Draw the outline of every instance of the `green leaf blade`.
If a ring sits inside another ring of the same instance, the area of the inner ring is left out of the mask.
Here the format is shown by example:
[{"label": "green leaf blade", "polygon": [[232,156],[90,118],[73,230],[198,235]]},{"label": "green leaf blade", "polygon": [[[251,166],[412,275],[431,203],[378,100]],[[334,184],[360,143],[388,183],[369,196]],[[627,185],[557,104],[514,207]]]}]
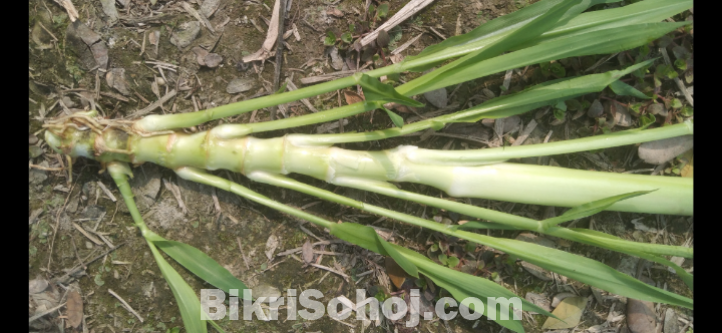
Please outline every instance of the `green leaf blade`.
[{"label": "green leaf blade", "polygon": [[630,96],[642,99],[651,99],[651,98],[635,88],[628,84],[619,80],[618,80],[611,83],[609,87],[616,94],[620,96]]},{"label": "green leaf blade", "polygon": [[[475,122],[485,118],[502,118],[520,114],[536,108],[556,104],[562,101],[592,92],[601,91],[616,79],[652,62],[653,59],[645,62],[631,66],[623,70],[606,72],[601,74],[595,74],[574,78],[565,78],[537,85],[520,92],[495,98],[465,111],[445,116],[437,117],[435,121],[456,122]],[[406,125],[409,127],[420,123]]]},{"label": "green leaf blade", "polygon": [[496,56],[511,49],[515,46],[536,38],[556,25],[566,21],[579,14],[591,4],[592,0],[565,0],[550,8],[549,10],[527,22],[511,33],[481,49],[470,53],[465,56],[430,73],[409,82],[403,86],[406,90],[402,92],[412,95],[427,91],[435,90],[430,87],[434,86],[441,88],[451,84],[439,85],[437,81],[445,81],[455,77],[466,77],[461,82],[471,80],[470,76],[480,77],[474,73],[469,69],[475,64]]},{"label": "green leaf blade", "polygon": [[[413,94],[442,88],[506,70],[553,60],[579,56],[614,53],[635,48],[646,43],[684,25],[686,22],[673,23],[665,22],[663,23],[647,23],[606,29],[580,35],[567,36],[489,59],[470,63],[464,66],[462,70],[452,72],[450,69],[443,71],[437,70],[407,83],[397,88],[403,94]],[[465,60],[470,55],[457,61]],[[441,77],[441,73],[447,73]]]},{"label": "green leaf blade", "polygon": [[570,209],[563,214],[559,216],[540,221],[540,229],[545,230],[552,226],[562,223],[590,216],[600,212],[617,202],[642,195],[652,192],[653,191],[635,191],[637,192],[626,193],[593,201]]},{"label": "green leaf blade", "polygon": [[501,230],[524,230],[515,227],[503,224],[491,222],[475,221],[471,221],[464,224],[451,227],[452,230],[475,230],[480,229]]},{"label": "green leaf blade", "polygon": [[399,266],[408,274],[418,279],[418,271],[416,266],[398,252],[394,246],[379,236],[373,228],[354,223],[340,223],[332,226],[331,230],[331,234],[337,237],[377,253],[388,256],[394,259]]},{"label": "green leaf blade", "polygon": [[374,101],[395,102],[404,105],[415,107],[423,107],[424,104],[411,98],[405,96],[401,94],[393,87],[387,84],[382,83],[377,79],[362,73],[357,81],[363,89],[364,95],[367,101],[374,102]]},{"label": "green leaf blade", "polygon": [[178,305],[185,328],[187,332],[192,332],[207,333],[207,327],[205,323],[201,318],[201,311],[200,302],[195,292],[172,266],[164,259],[160,253],[152,243],[148,242],[154,257],[160,269],[162,274],[170,287],[173,294]]},{"label": "green leaf blade", "polygon": [[[419,272],[430,278],[435,283],[448,291],[458,300],[463,300],[469,297],[476,297],[486,304],[487,297],[498,297],[509,298],[518,297],[517,295],[498,284],[490,280],[460,272],[435,263],[424,256],[413,251],[397,245],[392,245],[409,260],[418,267]],[[554,316],[547,311],[520,297],[523,310],[537,312],[549,316]],[[521,328],[520,322],[515,320],[501,321],[497,319],[496,321],[501,325],[517,332],[523,332],[523,328],[519,331],[517,329]],[[484,315],[488,317],[487,313],[488,307],[485,306]]]},{"label": "green leaf blade", "polygon": [[617,28],[636,24],[660,22],[667,18],[682,12],[692,7],[692,0],[645,0],[621,7],[590,12],[584,13],[559,26],[537,38],[526,43],[519,45],[514,49],[522,49],[527,47],[544,43],[562,37],[567,37],[586,34],[596,31],[612,28]]},{"label": "green leaf blade", "polygon": [[392,121],[395,126],[399,128],[402,128],[404,124],[404,121],[402,117],[390,110],[382,106],[381,107],[386,113]]},{"label": "green leaf blade", "polygon": [[[516,30],[526,22],[542,15],[564,0],[543,0],[516,11],[507,15],[501,16],[480,26],[465,34],[448,38],[442,42],[428,47],[416,56],[406,58],[410,60],[428,56],[450,48],[467,44],[472,43],[476,41],[505,31]],[[602,3],[611,3],[621,1],[619,0],[605,1],[594,1],[591,5]]]},{"label": "green leaf blade", "polygon": [[614,269],[600,262],[588,258],[563,251],[517,240],[498,238],[461,231],[457,231],[455,236],[479,243],[516,256],[521,259],[533,264],[592,286],[617,294],[637,299],[676,305],[692,309],[694,304],[691,299],[649,285]]},{"label": "green leaf blade", "polygon": [[248,289],[246,285],[235,277],[226,269],[213,259],[198,249],[187,244],[169,240],[155,241],[154,244],[177,262],[197,276],[205,281],[229,294],[231,289],[237,289],[242,296],[244,289]]},{"label": "green leaf blade", "polygon": [[[575,228],[564,228],[567,234],[564,238],[574,241],[591,245],[608,248],[613,250],[642,258],[672,268],[675,272],[685,283],[693,291],[693,275],[686,271],[681,267],[673,262],[659,255],[652,254],[648,249],[651,244],[638,243],[625,240],[621,238],[594,230]],[[633,243],[634,249],[628,250],[629,247],[614,246],[620,243]],[[610,244],[610,241],[615,243]]]}]

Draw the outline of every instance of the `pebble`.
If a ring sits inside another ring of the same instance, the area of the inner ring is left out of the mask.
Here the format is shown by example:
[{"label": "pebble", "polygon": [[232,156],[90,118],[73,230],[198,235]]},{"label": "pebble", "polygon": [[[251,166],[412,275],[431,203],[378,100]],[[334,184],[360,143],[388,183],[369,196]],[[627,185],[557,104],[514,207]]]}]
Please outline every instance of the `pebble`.
[{"label": "pebble", "polygon": [[254,80],[246,78],[236,78],[229,82],[226,89],[227,93],[232,94],[243,92],[247,91],[252,89],[254,85]]},{"label": "pebble", "polygon": [[683,136],[660,140],[642,143],[638,149],[638,154],[641,159],[650,164],[658,165],[670,161],[693,147],[693,135],[686,135],[688,136]]},{"label": "pebble", "polygon": [[633,333],[656,333],[657,319],[654,308],[654,303],[648,301],[644,301],[633,299],[628,299],[627,304],[627,321],[629,330]]},{"label": "pebble", "polygon": [[680,330],[676,313],[673,309],[669,308],[666,311],[665,315],[664,324],[664,332],[679,332]]},{"label": "pebble", "polygon": [[[47,179],[47,176],[45,171],[44,170],[36,169],[31,169],[29,172],[29,182],[34,185],[37,185],[42,184],[43,181]],[[40,165],[40,166],[47,167],[49,166],[47,162],[48,161],[43,161]]]},{"label": "pebble", "polygon": [[666,118],[668,111],[664,105],[665,104],[659,103],[654,103],[649,106],[647,110],[651,113],[655,115],[659,115],[661,117]]},{"label": "pebble", "polygon": [[66,107],[67,106],[68,108],[72,108],[76,106],[75,102],[72,101],[69,96],[63,96],[62,100]]},{"label": "pebble", "polygon": [[29,294],[35,294],[40,293],[44,291],[48,288],[49,285],[47,281],[38,276],[35,280],[30,280],[29,283]]},{"label": "pebble", "polygon": [[36,135],[30,134],[29,135],[29,145],[33,145],[37,143],[39,140]]},{"label": "pebble", "polygon": [[600,117],[603,113],[604,112],[604,108],[600,101],[596,98],[592,103],[588,111],[587,110],[587,115],[591,118],[596,118]]},{"label": "pebble", "polygon": [[174,45],[176,45],[180,49],[189,46],[197,37],[200,32],[201,28],[200,22],[196,21],[190,21],[192,22],[187,22],[180,25],[178,30],[173,33],[169,41]]},{"label": "pebble", "polygon": [[615,107],[616,112],[614,116],[614,125],[624,127],[630,127],[632,124],[632,118],[628,110],[623,106],[617,103],[612,102],[616,104]]},{"label": "pebble", "polygon": [[442,88],[435,90],[424,93],[424,96],[427,101],[437,108],[443,108],[447,106],[448,102],[448,97],[447,92],[445,88]]},{"label": "pebble", "polygon": [[221,1],[219,0],[204,0],[201,5],[200,7],[200,11],[203,15],[204,17],[209,18],[214,14],[219,7]]},{"label": "pebble", "polygon": [[331,64],[334,69],[337,70],[342,70],[343,68],[344,62],[342,58],[339,54],[338,50],[336,47],[332,47],[329,53],[330,56],[332,60]]},{"label": "pebble", "polygon": [[118,91],[122,94],[127,96],[131,93],[128,87],[128,83],[125,77],[125,69],[121,68],[112,68],[107,72],[106,77],[106,83],[111,87]]},{"label": "pebble", "polygon": [[251,289],[252,293],[252,297],[255,299],[259,297],[266,297],[265,302],[270,302],[269,298],[276,297],[281,297],[282,295],[280,291],[276,288],[267,284],[262,283],[252,288]]},{"label": "pebble", "polygon": [[196,54],[197,61],[200,65],[205,66],[205,58],[209,53],[208,51],[198,46],[195,46],[190,50]]},{"label": "pebble", "polygon": [[97,205],[90,205],[92,206],[88,206],[83,210],[82,215],[83,217],[88,218],[95,220],[105,213],[106,213],[106,209],[104,207]]},{"label": "pebble", "polygon": [[491,90],[487,88],[483,88],[482,91],[483,94],[488,98],[495,98],[496,96],[496,94]]},{"label": "pebble", "polygon": [[222,62],[223,58],[219,54],[213,53],[209,53],[209,54],[205,56],[204,61],[205,65],[210,68],[214,68],[216,67]]}]

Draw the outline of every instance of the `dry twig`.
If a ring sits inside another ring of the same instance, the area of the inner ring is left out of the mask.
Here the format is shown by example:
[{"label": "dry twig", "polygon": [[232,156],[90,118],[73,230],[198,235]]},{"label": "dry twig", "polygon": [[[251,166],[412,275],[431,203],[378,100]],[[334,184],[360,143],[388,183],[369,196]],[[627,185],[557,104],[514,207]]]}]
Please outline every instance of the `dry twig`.
[{"label": "dry twig", "polygon": [[68,14],[69,18],[72,21],[70,22],[74,22],[78,19],[79,15],[73,4],[70,0],[53,0],[57,3],[64,7]]},{"label": "dry twig", "polygon": [[400,10],[383,24],[380,26],[373,32],[364,37],[361,41],[361,45],[365,46],[376,40],[379,31],[382,30],[388,31],[404,21],[408,18],[412,16],[422,9],[433,2],[433,0],[413,0],[408,3]]},{"label": "dry twig", "polygon": [[[276,49],[275,56],[275,65],[273,87],[273,91],[274,93],[279,90],[280,86],[281,69],[283,64],[283,47],[284,49],[283,34],[277,33]],[[280,8],[278,18],[276,30],[281,31],[284,27],[284,22],[286,11],[286,0],[277,0]],[[271,108],[270,115],[270,120],[272,121],[276,119],[276,112],[280,105]]]},{"label": "dry twig", "polygon": [[242,58],[242,62],[246,63],[254,61],[264,61],[272,55],[271,52],[273,46],[276,42],[279,32],[280,27],[279,26],[280,2],[282,0],[276,0],[274,5],[273,14],[271,19],[271,23],[268,30],[266,38],[261,47],[258,51],[250,55],[248,55]]},{"label": "dry twig", "polygon": [[124,308],[138,318],[141,323],[145,321],[144,320],[128,303],[117,294],[109,288],[108,291],[111,295],[115,297],[120,301]]},{"label": "dry twig", "polygon": [[130,115],[125,118],[129,118],[127,119],[143,116],[149,113],[159,107],[166,102],[176,95],[177,91],[174,88],[170,91],[160,99],[151,103],[146,107],[137,111]]}]

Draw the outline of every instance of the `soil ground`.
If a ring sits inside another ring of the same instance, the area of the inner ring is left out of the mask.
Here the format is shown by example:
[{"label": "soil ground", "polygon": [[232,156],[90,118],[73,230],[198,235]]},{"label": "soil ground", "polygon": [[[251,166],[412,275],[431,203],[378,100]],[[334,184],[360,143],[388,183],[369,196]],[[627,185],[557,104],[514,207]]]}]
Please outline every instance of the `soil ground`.
[{"label": "soil ground", "polygon": [[[223,0],[210,20],[216,35],[203,26],[188,46],[179,47],[171,43],[170,36],[194,19],[175,1],[116,1],[120,21],[112,22],[99,1],[77,0],[73,2],[83,24],[99,35],[107,49],[108,69],[123,68],[128,92],[113,88],[83,47],[66,34],[72,24],[65,10],[53,1],[34,0],[29,2],[30,88],[29,123],[31,163],[48,167],[67,166],[67,162],[41,142],[42,118],[89,108],[89,98],[109,117],[121,117],[143,108],[175,87],[188,87],[152,113],[190,112],[249,98],[273,91],[274,71],[273,57],[257,68],[237,65],[242,57],[257,51],[265,38],[266,20],[271,18],[272,1]],[[67,171],[29,170],[29,278],[52,279],[61,276],[81,262],[88,268],[62,282],[81,291],[85,317],[84,332],[163,332],[182,325],[177,305],[148,248],[131,219],[111,178],[97,162],[80,159],[74,162],[71,182]],[[355,302],[355,289],[392,289],[385,273],[384,258],[357,247],[335,242],[320,249],[337,255],[324,255],[319,264],[344,271],[352,280],[306,265],[291,256],[266,257],[266,244],[271,234],[280,241],[275,253],[300,247],[308,240],[333,240],[332,236],[310,224],[219,190],[178,179],[172,171],[148,164],[135,168],[132,186],[142,214],[150,228],[166,238],[190,244],[202,250],[251,287],[270,286],[281,290],[313,288],[324,292],[323,304],[342,294]],[[239,174],[217,173],[272,198],[330,219],[370,224],[391,232],[393,242],[425,252],[433,244],[445,243],[460,254],[487,261],[487,270],[475,274],[490,277],[521,296],[531,292],[552,296],[565,291],[592,298],[595,291],[582,284],[556,276],[551,282],[542,280],[522,269],[518,262],[483,246],[470,249],[452,239],[293,192],[253,183]],[[281,75],[302,87],[298,79],[336,71],[323,41],[327,29],[345,32],[350,24],[358,22],[367,2],[359,0],[294,0],[290,6],[285,31],[295,25],[301,41],[289,36]],[[530,5],[528,0],[455,1],[438,0],[393,31],[394,48],[424,31],[421,38],[401,54],[413,55],[444,38],[467,32],[486,21]],[[316,321],[219,321],[226,332],[410,332],[499,332],[500,326],[485,319],[424,322],[414,330],[387,320],[367,328],[351,318],[349,326],[326,317]],[[692,218],[607,212],[579,221],[578,227],[593,226],[622,238],[661,242],[678,245],[693,237]],[[635,147],[624,147],[591,154],[545,158],[532,162],[606,171],[656,168],[639,162]],[[444,149],[483,147],[493,130],[478,123],[476,127],[458,126],[446,134],[461,134],[472,140],[435,136],[423,142],[414,137],[343,146],[349,149],[383,149],[405,144]],[[586,116],[555,128],[553,114],[547,108],[522,117],[523,124],[534,118],[541,124],[529,137],[529,143],[540,142],[553,129],[552,141],[589,134],[597,126]],[[418,216],[459,221],[460,216],[355,190],[339,188],[305,177],[295,177],[340,194]],[[448,103],[467,105],[488,99],[486,93],[501,94],[504,72],[463,85]],[[606,322],[609,315],[624,314],[626,300],[601,292],[602,303],[591,301],[578,329],[586,329]],[[558,208],[463,199],[474,204],[539,219],[563,211]],[[632,259],[610,251],[557,241],[558,246],[616,267]],[[661,287],[691,297],[691,293],[675,275],[648,265],[644,278]],[[351,117],[344,131],[362,131],[393,126],[388,117],[378,112]],[[193,128],[197,132],[224,122],[268,121],[270,112],[266,109]],[[513,92],[542,79],[538,66],[531,66],[523,78],[515,73],[510,88]],[[319,111],[344,104],[342,94],[332,92],[309,100]],[[223,57],[215,69],[200,65],[193,47],[201,46]],[[30,331],[54,332],[64,322],[55,312],[31,326]],[[212,287],[169,260],[195,291]],[[250,80],[252,88],[239,94],[227,94],[228,83],[238,78]],[[544,319],[541,315],[525,316],[524,325],[528,332],[540,332]],[[316,126],[309,126],[259,135],[265,138],[294,132],[316,133]],[[287,117],[310,113],[302,103],[289,103]],[[107,291],[114,290],[144,318],[143,323]],[[402,185],[421,193],[442,197],[446,194],[426,186]],[[391,0],[389,17],[399,10],[407,1]],[[624,59],[599,66],[598,72],[618,67]],[[664,82],[660,95],[673,94],[671,82]],[[601,56],[573,60],[584,65],[596,62]],[[177,188],[188,211],[181,209],[173,192]],[[94,230],[95,243],[77,229]],[[494,236],[517,237],[518,232],[498,231]],[[691,311],[675,308],[679,315],[691,318]],[[159,71],[151,62],[170,64]],[[415,110],[422,114],[435,109],[429,106]],[[160,31],[157,46],[149,36]],[[623,320],[605,329],[617,329],[625,324]],[[692,38],[676,41],[683,46],[689,46]],[[404,74],[400,79],[407,80],[419,74]],[[201,1],[187,1],[198,10]],[[108,242],[121,247],[111,252]],[[575,65],[563,62],[570,72]],[[106,189],[119,200],[110,200]],[[649,226],[641,229],[633,220]],[[95,89],[105,93],[94,98]],[[666,306],[655,308],[662,315]],[[681,167],[675,161],[667,168]],[[87,261],[108,251],[96,261]],[[683,267],[693,267],[689,259]]]}]

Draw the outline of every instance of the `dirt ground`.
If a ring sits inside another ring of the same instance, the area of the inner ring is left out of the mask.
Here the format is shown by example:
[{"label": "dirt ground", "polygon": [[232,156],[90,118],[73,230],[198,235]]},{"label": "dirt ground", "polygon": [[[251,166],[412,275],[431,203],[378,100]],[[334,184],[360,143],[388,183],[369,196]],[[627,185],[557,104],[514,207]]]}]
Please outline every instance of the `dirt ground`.
[{"label": "dirt ground", "polygon": [[[77,290],[82,300],[84,321],[82,332],[165,332],[182,326],[178,307],[149,250],[132,221],[112,179],[96,161],[74,160],[71,180],[65,168],[69,163],[43,144],[41,128],[44,118],[95,107],[110,119],[129,115],[176,90],[177,94],[149,113],[178,113],[200,110],[274,92],[274,57],[261,65],[240,65],[241,58],[257,52],[264,40],[274,2],[267,0],[221,0],[209,20],[215,34],[201,23],[199,33],[186,44],[177,37],[189,29],[187,22],[197,22],[178,1],[119,0],[114,3],[117,19],[108,14],[107,1],[73,0],[80,22],[72,24],[65,9],[52,0],[29,1],[29,111],[30,163],[46,168],[29,170],[29,278],[42,285],[43,280],[61,282],[50,291],[29,297],[31,318],[40,304],[50,307],[66,302],[68,290]],[[315,248],[326,253],[317,263],[345,272],[351,280],[304,264],[297,256],[285,255],[268,259],[265,253],[271,235],[279,242],[274,254],[301,247],[306,241],[333,240],[323,229],[222,191],[180,179],[170,170],[147,164],[135,168],[131,185],[148,227],[168,239],[184,242],[203,250],[251,288],[316,289],[324,292],[323,304],[342,294],[355,302],[355,289],[391,289],[382,256],[337,242]],[[339,71],[323,42],[328,28],[343,33],[365,12],[366,1],[360,0],[292,0],[283,31],[296,30],[286,40],[282,76],[303,87],[299,79]],[[483,273],[521,296],[531,292],[549,298],[565,291],[592,299],[577,331],[605,332],[623,327],[627,300],[556,275],[548,282],[522,269],[521,264],[480,245],[468,252],[491,263]],[[525,7],[533,0],[436,1],[391,32],[393,49],[424,32],[402,55],[413,55],[445,38],[466,32],[491,19]],[[468,246],[438,235],[300,194],[254,183],[237,174],[219,172],[223,176],[277,200],[327,218],[374,225],[389,233],[392,241],[423,252],[440,242],[468,250]],[[401,322],[382,321],[380,326],[365,327],[353,318],[341,323],[326,317],[316,321],[218,321],[227,332],[499,332],[502,327],[485,319],[423,322],[417,329],[406,329]],[[606,212],[580,222],[576,227],[598,226],[601,230],[628,239],[651,241],[659,237],[669,244],[680,245],[693,237],[692,218]],[[481,147],[490,140],[491,127],[475,124],[454,126],[422,143],[415,137],[343,146],[350,149],[380,149],[406,144],[445,149]],[[691,298],[691,293],[674,274],[616,253],[582,245],[556,242],[558,247],[619,267],[629,264],[632,270],[644,270],[645,281]],[[637,161],[635,147],[624,147],[603,152],[539,159],[539,163],[608,171],[656,168]],[[458,220],[460,216],[360,191],[338,188],[300,175],[297,179],[358,199],[421,217]],[[531,133],[528,143],[542,142],[551,128],[555,128],[552,140],[569,138],[594,127],[586,117],[557,129],[549,111],[540,110],[518,120],[538,119],[542,125]],[[454,93],[448,104],[478,103],[502,92],[503,73],[475,81]],[[473,204],[535,218],[556,214],[554,208],[473,199]],[[389,118],[378,112],[352,117],[342,130],[359,131],[393,126]],[[62,308],[30,324],[30,332],[50,332],[77,329],[64,327],[66,309]],[[267,109],[197,126],[195,132],[226,122],[268,121],[271,112]],[[342,94],[334,92],[309,99],[313,107],[322,110],[345,104]],[[538,65],[529,67],[525,80],[514,74],[511,91],[519,90],[539,79]],[[212,287],[169,260],[195,291]],[[544,319],[541,315],[524,315],[524,325],[528,332],[540,332]],[[303,103],[288,103],[280,116],[299,116],[310,112]],[[264,138],[294,132],[317,133],[316,125],[258,135]],[[425,186],[407,185],[415,191],[438,196],[446,194]],[[229,84],[239,79],[250,88],[228,94]],[[397,12],[407,1],[391,0],[388,17]],[[691,311],[672,307],[682,321],[691,321]],[[144,320],[129,312],[111,290],[129,304]],[[203,0],[189,1],[190,7],[203,10]],[[494,236],[517,237],[518,233],[497,231]],[[662,318],[668,307],[657,304],[655,311]],[[209,52],[223,59],[212,67]],[[429,106],[416,110],[420,114],[436,109]],[[578,60],[585,65],[602,57]],[[602,65],[598,71],[610,69],[616,63]],[[687,270],[694,265],[688,259],[683,265]],[[343,59],[350,51],[339,51]]]}]

